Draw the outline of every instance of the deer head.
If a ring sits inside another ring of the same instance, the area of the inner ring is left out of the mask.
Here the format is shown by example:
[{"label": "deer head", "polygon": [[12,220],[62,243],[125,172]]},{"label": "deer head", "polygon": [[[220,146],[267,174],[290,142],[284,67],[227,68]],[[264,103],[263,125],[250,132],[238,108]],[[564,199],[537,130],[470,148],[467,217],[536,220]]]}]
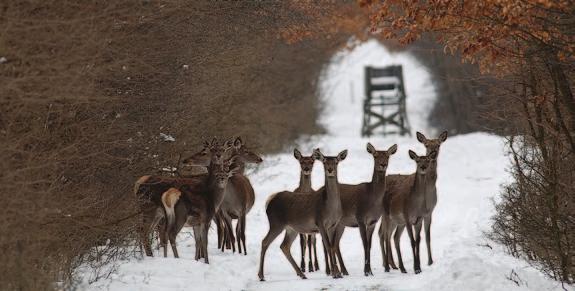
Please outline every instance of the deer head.
[{"label": "deer head", "polygon": [[411,159],[415,161],[417,165],[416,172],[417,175],[425,175],[429,169],[431,164],[432,163],[436,161],[437,157],[437,151],[435,151],[431,152],[431,154],[424,156],[418,156],[414,151],[410,150],[409,151],[409,155]]},{"label": "deer head", "polygon": [[299,161],[302,173],[307,176],[311,175],[311,174],[315,160],[313,154],[310,156],[303,156],[300,151],[296,148],[295,150],[294,148],[294,157]]},{"label": "deer head", "polygon": [[376,150],[374,146],[370,143],[368,143],[367,146],[367,151],[373,156],[374,160],[374,170],[381,173],[385,173],[386,172],[389,161],[390,156],[396,153],[397,149],[397,144],[392,145],[388,150],[380,151]]},{"label": "deer head", "polygon": [[313,153],[314,158],[322,162],[324,167],[325,175],[328,177],[337,177],[337,169],[338,163],[346,158],[347,154],[347,150],[344,150],[340,152],[337,156],[324,156],[319,149],[315,149]]},{"label": "deer head", "polygon": [[235,156],[223,162],[220,166],[216,167],[215,166],[215,171],[214,175],[216,184],[220,188],[225,188],[227,184],[229,178],[238,173],[240,167],[234,164],[236,158]]},{"label": "deer head", "polygon": [[222,164],[226,153],[230,148],[229,146],[219,144],[216,138],[214,138],[210,141],[204,141],[202,150],[183,160],[182,163],[185,165],[195,165],[208,167],[211,163],[216,164]]},{"label": "deer head", "polygon": [[226,146],[231,148],[233,150],[233,154],[237,156],[239,161],[245,163],[260,163],[264,160],[258,155],[248,149],[245,145],[240,136],[236,138],[232,140],[226,141]]},{"label": "deer head", "polygon": [[439,153],[439,150],[442,143],[447,139],[448,133],[449,132],[445,131],[441,133],[437,139],[429,139],[425,137],[426,136],[419,132],[416,133],[417,139],[420,143],[424,144],[426,148],[426,153],[428,156],[431,152],[435,151]]}]

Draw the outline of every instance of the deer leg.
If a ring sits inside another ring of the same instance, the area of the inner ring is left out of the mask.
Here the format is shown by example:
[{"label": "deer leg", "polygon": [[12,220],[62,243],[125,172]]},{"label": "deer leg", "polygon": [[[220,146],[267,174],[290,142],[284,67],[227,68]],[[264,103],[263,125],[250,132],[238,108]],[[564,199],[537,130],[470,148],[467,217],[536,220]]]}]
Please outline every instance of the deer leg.
[{"label": "deer leg", "polygon": [[240,254],[242,253],[241,236],[241,216],[239,216],[237,220],[236,229],[236,236],[238,247],[238,253]]},{"label": "deer leg", "polygon": [[150,235],[153,231],[154,229],[153,224],[154,216],[156,211],[155,210],[150,210],[142,212],[142,217],[141,240],[144,247],[145,252],[147,256],[153,257],[152,249],[150,241]]},{"label": "deer leg", "polygon": [[241,238],[243,246],[244,251],[244,255],[247,255],[246,240],[245,234],[246,224],[246,214],[244,213],[241,217]]},{"label": "deer leg", "polygon": [[322,243],[324,255],[324,257],[326,268],[326,275],[331,275],[331,269],[329,256],[328,249],[328,245],[327,247],[326,242],[322,237]]},{"label": "deer leg", "polygon": [[265,281],[264,274],[264,260],[266,252],[269,246],[274,240],[283,230],[283,226],[282,226],[278,224],[274,224],[271,220],[270,223],[270,228],[268,232],[262,241],[261,251],[260,256],[260,263],[258,275],[260,281]]},{"label": "deer leg", "polygon": [[280,246],[281,249],[284,254],[296,272],[296,273],[299,277],[303,279],[307,279],[306,277],[297,265],[297,264],[293,258],[290,251],[291,245],[296,238],[298,233],[293,230],[289,229],[286,229],[286,231],[284,239]]},{"label": "deer leg", "polygon": [[215,225],[216,223],[217,232],[218,244],[218,248],[222,248],[222,251],[223,251],[222,245],[223,245],[224,234],[223,233],[221,222],[220,214],[219,213],[214,217]]},{"label": "deer leg", "polygon": [[342,274],[347,276],[349,274],[345,266],[341,253],[339,245],[340,243],[341,238],[344,232],[345,228],[344,226],[340,226],[336,227],[336,232],[334,240],[334,244],[336,249],[337,260],[338,260],[341,270]]},{"label": "deer leg", "polygon": [[422,223],[422,219],[418,219],[418,220],[414,226],[414,232],[416,248],[417,257],[420,258],[420,249],[421,235]]},{"label": "deer leg", "polygon": [[312,242],[314,255],[314,271],[318,271],[319,270],[319,266],[317,254],[316,242],[316,238],[315,234],[310,234],[309,237]]},{"label": "deer leg", "polygon": [[419,261],[418,254],[416,248],[416,243],[415,236],[413,228],[413,226],[409,220],[407,216],[406,219],[406,226],[411,245],[413,257],[414,269],[415,274],[417,274],[421,272],[420,266],[419,265]]},{"label": "deer leg", "polygon": [[305,267],[305,263],[306,245],[306,235],[304,234],[300,234],[299,237],[300,241],[301,255],[301,260],[300,267],[303,272],[305,272],[306,268]]},{"label": "deer leg", "polygon": [[[171,230],[168,231],[168,236],[173,253],[175,258],[179,258],[179,257],[176,245],[176,239],[177,233]],[[167,246],[164,246],[164,253],[166,256],[167,250]]]},{"label": "deer leg", "polygon": [[[402,273],[407,273],[404,266],[402,259],[401,251],[400,246],[400,239],[404,229],[405,229],[405,226],[397,226],[394,236],[394,242],[397,255],[398,259],[399,268]],[[388,236],[391,237],[391,235]]]},{"label": "deer leg", "polygon": [[433,263],[433,261],[431,251],[431,236],[430,227],[432,222],[432,218],[430,214],[429,216],[425,217],[424,221],[424,225],[426,236],[426,242],[428,257],[428,265],[432,265]]},{"label": "deer leg", "polygon": [[393,269],[398,269],[398,268],[395,264],[393,258],[391,242],[392,231],[388,231],[388,232],[386,235],[386,243],[385,241],[386,247],[386,257],[389,268],[390,267]]},{"label": "deer leg", "polygon": [[209,222],[207,225],[203,224],[202,225],[202,245],[203,255],[206,264],[209,264],[208,253],[207,249],[208,247],[208,238]]},{"label": "deer leg", "polygon": [[368,248],[367,249],[367,262],[370,274],[371,275],[373,276],[373,273],[372,273],[370,261],[371,247],[372,238],[375,227],[375,222],[374,224],[368,225],[367,226],[367,230],[366,235]]},{"label": "deer leg", "polygon": [[387,234],[385,226],[384,218],[382,218],[378,232],[378,234],[380,242],[380,246],[382,257],[382,264],[385,269],[385,272],[389,272],[388,258],[387,255],[386,246],[386,242]]},{"label": "deer leg", "polygon": [[195,260],[199,260],[201,255],[200,248],[201,250],[201,233],[200,228],[198,225],[194,225],[193,228],[194,237],[195,241]]},{"label": "deer leg", "polygon": [[163,247],[164,258],[165,257],[167,257],[167,237],[169,230],[167,230],[168,225],[166,223],[158,228],[158,233],[160,244],[158,245]]},{"label": "deer leg", "polygon": [[371,272],[370,267],[369,269],[368,258],[369,257],[368,250],[368,246],[366,230],[366,226],[364,222],[359,222],[359,225],[358,225],[363,246],[364,252],[364,274],[365,276],[369,276]]},{"label": "deer leg", "polygon": [[236,249],[235,248],[235,238],[233,233],[233,229],[231,219],[232,218],[227,215],[224,215],[225,228],[227,231],[228,238],[232,248],[233,253],[235,253]]},{"label": "deer leg", "polygon": [[326,231],[327,236],[328,234],[328,243],[330,247],[330,256],[332,267],[332,277],[335,279],[341,278],[343,277],[338,267],[336,259],[337,247],[334,242],[335,242],[336,232],[336,227],[338,226],[335,226]]},{"label": "deer leg", "polygon": [[306,236],[306,240],[308,252],[308,268],[309,272],[313,272],[314,271],[313,262],[312,243],[312,235],[308,234]]}]

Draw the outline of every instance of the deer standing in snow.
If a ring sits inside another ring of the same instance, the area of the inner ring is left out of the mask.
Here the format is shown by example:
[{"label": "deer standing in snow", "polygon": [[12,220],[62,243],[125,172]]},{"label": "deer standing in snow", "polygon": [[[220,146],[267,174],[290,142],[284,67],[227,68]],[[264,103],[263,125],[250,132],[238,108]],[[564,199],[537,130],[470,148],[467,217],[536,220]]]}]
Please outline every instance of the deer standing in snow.
[{"label": "deer standing in snow", "polygon": [[312,193],[296,193],[288,191],[280,192],[269,197],[266,208],[270,229],[262,241],[259,270],[258,275],[261,281],[264,281],[264,260],[267,249],[274,239],[285,230],[286,234],[280,248],[300,278],[307,279],[297,265],[290,253],[290,247],[299,233],[309,234],[320,232],[323,244],[329,254],[332,270],[331,274],[333,278],[342,278],[341,274],[335,262],[335,238],[336,228],[341,218],[342,214],[339,186],[337,178],[337,165],[347,157],[347,150],[342,151],[336,156],[324,156],[318,148],[313,153],[314,158],[321,161],[324,167],[325,187]]},{"label": "deer standing in snow", "polygon": [[218,232],[218,246],[223,251],[226,244],[229,243],[235,253],[235,238],[232,229],[232,219],[237,219],[236,232],[239,253],[242,253],[242,245],[245,256],[247,253],[245,236],[246,222],[246,216],[251,209],[255,201],[255,195],[254,190],[248,178],[244,175],[246,163],[260,163],[263,161],[261,157],[249,150],[245,145],[239,136],[233,141],[227,141],[232,150],[231,154],[235,157],[235,161],[232,167],[238,167],[238,171],[230,179],[225,190],[226,192],[218,213],[219,223],[217,220]]},{"label": "deer standing in snow", "polygon": [[383,201],[386,188],[386,172],[390,156],[394,154],[397,150],[397,144],[391,146],[388,150],[380,151],[376,150],[371,143],[367,143],[367,151],[373,156],[374,162],[374,167],[371,182],[362,183],[356,185],[340,184],[340,191],[343,215],[337,228],[335,241],[339,263],[343,274],[348,276],[348,273],[342,258],[339,246],[339,242],[346,227],[359,227],[362,242],[364,250],[364,276],[373,275],[371,268],[370,261],[371,240],[375,226],[383,213]]},{"label": "deer standing in snow", "polygon": [[[310,193],[314,192],[311,185],[311,176],[315,159],[313,156],[303,156],[298,149],[294,149],[294,156],[298,161],[300,165],[300,178],[298,187],[293,191],[299,193]],[[306,250],[306,243],[309,250],[309,272],[311,272],[319,270],[319,266],[316,247],[316,238],[315,234],[300,234],[301,260],[300,268],[304,273],[306,268],[305,262]],[[324,250],[324,255],[328,256],[325,248]],[[313,247],[313,253],[311,252]],[[315,257],[315,262],[314,259],[313,254]]]},{"label": "deer standing in snow", "polygon": [[423,156],[419,156],[414,152],[410,150],[409,153],[410,158],[416,162],[416,173],[409,175],[389,175],[387,181],[387,190],[390,195],[385,198],[384,205],[385,212],[382,218],[382,222],[380,226],[380,240],[385,240],[385,247],[384,262],[385,270],[389,272],[389,256],[391,253],[391,244],[390,246],[392,232],[395,228],[394,241],[400,269],[404,274],[406,272],[403,264],[399,242],[403,231],[406,227],[410,239],[414,261],[414,270],[416,274],[421,272],[419,254],[420,234],[423,219],[432,213],[435,202],[432,197],[436,197],[435,192],[435,186],[436,170],[433,166],[437,158],[437,152],[433,151],[429,155]]}]

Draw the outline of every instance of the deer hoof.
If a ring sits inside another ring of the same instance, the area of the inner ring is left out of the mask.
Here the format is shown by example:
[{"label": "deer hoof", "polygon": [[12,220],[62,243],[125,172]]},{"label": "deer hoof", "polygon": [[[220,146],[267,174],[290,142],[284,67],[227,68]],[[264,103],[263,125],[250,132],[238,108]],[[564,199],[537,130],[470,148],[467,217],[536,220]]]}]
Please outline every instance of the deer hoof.
[{"label": "deer hoof", "polygon": [[428,265],[432,265],[433,264],[433,260],[429,260],[428,263]]},{"label": "deer hoof", "polygon": [[401,274],[402,273],[407,273],[405,269],[400,267]]},{"label": "deer hoof", "polygon": [[390,268],[388,266],[386,269],[385,267],[385,272],[390,272]]},{"label": "deer hoof", "polygon": [[348,274],[347,270],[343,270],[345,271],[342,271],[342,274],[345,276],[349,276],[349,272]]},{"label": "deer hoof", "polygon": [[417,274],[421,273],[421,269],[416,269],[414,270],[415,274]]}]

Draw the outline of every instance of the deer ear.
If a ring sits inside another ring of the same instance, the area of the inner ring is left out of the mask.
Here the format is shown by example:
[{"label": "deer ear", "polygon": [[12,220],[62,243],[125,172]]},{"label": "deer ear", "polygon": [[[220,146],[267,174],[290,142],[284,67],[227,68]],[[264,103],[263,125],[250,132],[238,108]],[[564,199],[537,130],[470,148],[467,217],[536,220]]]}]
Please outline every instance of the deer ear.
[{"label": "deer ear", "polygon": [[434,152],[431,152],[429,156],[430,156],[431,159],[436,160],[438,155],[438,152],[436,151],[432,151]]},{"label": "deer ear", "polygon": [[346,158],[348,151],[346,150],[344,150],[338,154],[337,159],[340,161],[344,160]]},{"label": "deer ear", "polygon": [[322,161],[325,159],[324,156],[319,149],[320,148],[316,148],[316,150],[315,148],[312,155],[314,159]]},{"label": "deer ear", "polygon": [[238,149],[243,145],[243,141],[242,141],[241,137],[238,136],[235,140],[234,139],[233,146],[237,149]]},{"label": "deer ear", "polygon": [[441,133],[439,137],[439,141],[442,143],[447,139],[448,133],[449,132],[445,131]]},{"label": "deer ear", "polygon": [[418,141],[421,143],[425,143],[427,140],[427,139],[422,133],[418,132],[416,132],[416,136]]},{"label": "deer ear", "polygon": [[367,145],[367,152],[373,155],[376,151],[376,150],[372,144],[368,142]]},{"label": "deer ear", "polygon": [[302,157],[302,155],[300,151],[296,148],[294,148],[294,157],[298,160],[300,160]]},{"label": "deer ear", "polygon": [[388,153],[391,154],[395,154],[397,150],[397,144],[392,145],[388,150]]},{"label": "deer ear", "polygon": [[410,150],[409,151],[409,155],[412,160],[417,160],[418,156],[417,155],[414,151]]}]

